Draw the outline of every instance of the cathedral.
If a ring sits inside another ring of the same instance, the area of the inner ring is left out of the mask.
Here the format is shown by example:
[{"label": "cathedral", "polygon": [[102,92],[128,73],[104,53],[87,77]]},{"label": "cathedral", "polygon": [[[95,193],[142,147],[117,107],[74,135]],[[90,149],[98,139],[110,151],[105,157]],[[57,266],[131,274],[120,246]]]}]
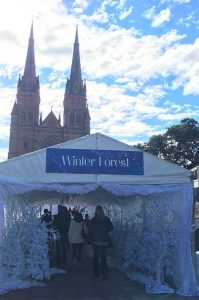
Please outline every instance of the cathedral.
[{"label": "cathedral", "polygon": [[23,76],[19,75],[16,98],[11,114],[9,149],[8,157],[9,159],[17,156],[44,148],[73,139],[90,134],[90,116],[87,102],[86,91],[86,84],[82,79],[79,47],[78,34],[78,28],[76,31],[71,68],[70,78],[67,78],[66,83],[63,104],[63,127],[60,118],[56,117],[52,110],[43,121],[40,111],[40,89],[39,76],[36,76],[35,55],[34,48],[33,25],[32,23],[24,71]]}]

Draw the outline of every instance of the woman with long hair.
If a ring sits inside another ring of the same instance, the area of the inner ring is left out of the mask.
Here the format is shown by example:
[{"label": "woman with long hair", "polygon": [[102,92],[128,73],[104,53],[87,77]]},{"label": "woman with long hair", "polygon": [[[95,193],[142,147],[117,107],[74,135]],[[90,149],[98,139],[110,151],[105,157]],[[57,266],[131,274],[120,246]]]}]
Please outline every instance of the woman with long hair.
[{"label": "woman with long hair", "polygon": [[83,218],[81,213],[75,211],[73,214],[73,218],[71,221],[69,231],[69,242],[71,243],[72,247],[72,255],[74,264],[80,265],[80,264],[82,260],[82,253],[83,243],[84,241],[82,235],[82,231],[86,229],[83,222]]},{"label": "woman with long hair", "polygon": [[100,271],[102,272],[103,278],[103,279],[107,279],[108,277],[108,268],[106,254],[107,249],[109,241],[109,234],[112,229],[113,231],[113,226],[110,220],[106,215],[105,217],[104,211],[102,206],[98,205],[95,210],[95,215],[91,220],[91,221],[89,225],[89,237],[93,247],[93,272],[95,277],[99,277],[100,275]]}]

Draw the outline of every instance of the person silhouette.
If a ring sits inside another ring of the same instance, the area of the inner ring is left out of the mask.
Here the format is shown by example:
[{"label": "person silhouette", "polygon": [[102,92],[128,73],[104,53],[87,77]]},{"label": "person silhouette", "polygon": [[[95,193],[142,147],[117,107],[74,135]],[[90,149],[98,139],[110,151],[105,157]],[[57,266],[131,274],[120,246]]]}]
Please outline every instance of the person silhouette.
[{"label": "person silhouette", "polygon": [[49,229],[52,227],[52,222],[53,222],[50,211],[46,208],[45,208],[43,212],[43,215],[41,217],[41,223],[45,222],[46,227]]},{"label": "person silhouette", "polygon": [[54,216],[53,224],[54,228],[58,230],[60,237],[57,241],[56,239],[56,256],[57,264],[65,264],[66,262],[66,260],[67,246],[69,251],[69,246],[68,233],[70,225],[71,217],[67,207],[59,205],[58,208],[58,214]]},{"label": "person silhouette", "polygon": [[107,279],[108,278],[108,274],[109,272],[107,262],[106,251],[108,247],[109,241],[109,233],[113,230],[113,226],[110,220],[107,216],[105,216],[102,206],[98,205],[95,210],[95,215],[91,220],[88,229],[88,235],[93,247],[93,272],[95,277],[99,277],[100,273],[100,268],[101,266],[102,276],[103,274],[103,279]]}]

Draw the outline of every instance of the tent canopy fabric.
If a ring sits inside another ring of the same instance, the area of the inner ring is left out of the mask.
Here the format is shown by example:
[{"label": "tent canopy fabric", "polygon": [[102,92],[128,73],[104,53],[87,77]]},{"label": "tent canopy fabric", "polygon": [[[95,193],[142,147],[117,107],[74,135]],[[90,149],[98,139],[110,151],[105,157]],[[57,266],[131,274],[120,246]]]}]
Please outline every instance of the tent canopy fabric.
[{"label": "tent canopy fabric", "polygon": [[2,180],[14,182],[49,183],[65,183],[69,184],[80,183],[92,183],[99,184],[108,183],[131,184],[139,185],[142,184],[165,184],[186,183],[190,182],[190,177],[191,173],[190,171],[148,153],[140,150],[109,137],[99,133],[97,133],[86,136],[69,141],[51,147],[49,148],[95,150],[106,150],[129,151],[138,151],[143,152],[144,170],[144,175],[128,175],[88,174],[46,173],[46,149],[40,150],[14,158],[0,163],[0,179]]}]

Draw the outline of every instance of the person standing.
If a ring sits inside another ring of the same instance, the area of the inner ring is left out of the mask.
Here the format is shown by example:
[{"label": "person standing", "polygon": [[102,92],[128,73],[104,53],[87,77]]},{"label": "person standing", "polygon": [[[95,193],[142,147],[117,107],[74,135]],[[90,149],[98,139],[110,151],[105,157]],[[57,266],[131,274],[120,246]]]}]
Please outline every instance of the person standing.
[{"label": "person standing", "polygon": [[113,226],[110,220],[107,216],[105,216],[102,206],[98,205],[96,208],[95,212],[95,216],[91,219],[89,226],[89,230],[88,235],[93,247],[93,272],[95,277],[99,277],[100,273],[100,268],[101,266],[102,276],[103,274],[103,279],[107,279],[108,277],[108,268],[106,254],[107,249],[109,242],[109,233],[113,230]]},{"label": "person standing", "polygon": [[67,247],[69,248],[68,234],[71,218],[70,214],[68,211],[67,207],[62,206],[58,206],[58,215],[55,215],[54,218],[53,222],[54,228],[58,230],[60,237],[56,242],[56,259],[58,264],[62,263],[63,264],[67,263],[66,262],[66,251]]},{"label": "person standing", "polygon": [[84,238],[83,240],[82,232],[86,230],[86,228],[84,225],[82,214],[80,212],[74,211],[73,214],[73,218],[71,221],[69,231],[69,242],[71,243],[72,247],[72,255],[74,263],[80,265],[80,264],[82,260],[82,253]]},{"label": "person standing", "polygon": [[43,215],[41,217],[41,223],[42,223],[44,222],[47,228],[50,229],[52,226],[52,222],[53,222],[50,211],[46,208],[45,208],[43,212]]}]

